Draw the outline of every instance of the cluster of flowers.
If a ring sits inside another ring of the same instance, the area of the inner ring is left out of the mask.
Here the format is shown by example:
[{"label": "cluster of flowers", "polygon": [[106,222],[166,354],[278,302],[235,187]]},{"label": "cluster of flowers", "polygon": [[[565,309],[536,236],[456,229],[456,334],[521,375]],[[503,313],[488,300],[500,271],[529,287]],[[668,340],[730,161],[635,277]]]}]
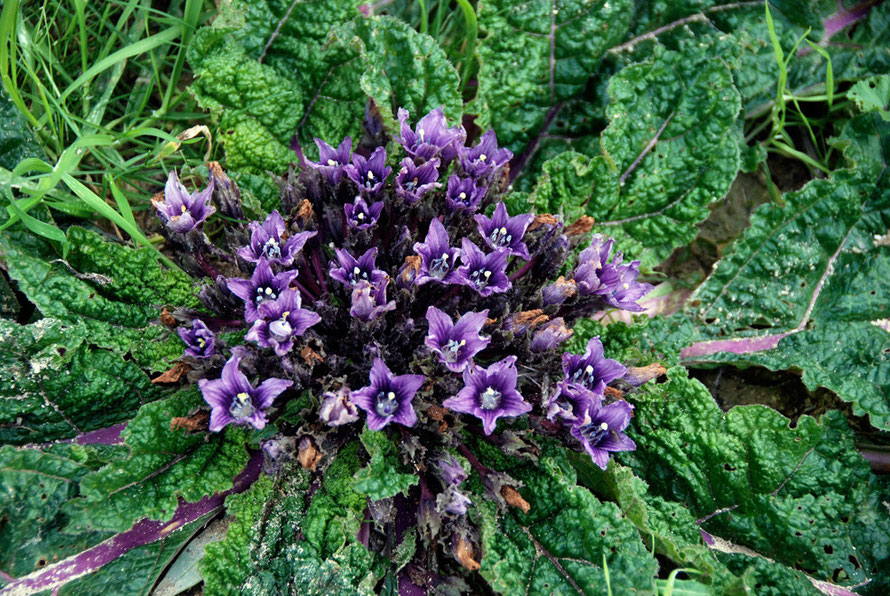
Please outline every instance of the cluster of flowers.
[{"label": "cluster of flowers", "polygon": [[[410,428],[410,451],[433,454],[430,465],[417,466],[441,485],[442,515],[463,515],[469,500],[456,488],[467,476],[458,459],[463,430],[490,437],[501,419],[528,415],[520,427],[555,436],[586,450],[597,465],[605,468],[610,452],[636,448],[624,432],[632,412],[621,391],[645,380],[604,356],[599,338],[590,339],[584,355],[562,354],[575,320],[610,307],[639,311],[637,302],[652,286],[637,281],[639,262],[624,263],[608,238],[594,234],[572,269],[565,264],[590,234],[591,221],[580,221],[568,226],[552,215],[509,214],[503,197],[512,152],[498,147],[494,131],[487,131],[474,146],[467,147],[464,127],[449,127],[440,108],[410,126],[406,110],[399,110],[400,133],[396,138],[405,154],[394,177],[383,146],[354,148],[350,137],[335,148],[316,138],[320,158],[312,162],[296,147],[299,164],[278,180],[283,209],[249,225],[226,224],[208,237],[203,225],[216,206],[231,220],[243,220],[238,188],[212,163],[209,188],[190,195],[173,172],[156,207],[171,243],[180,247],[183,266],[212,279],[200,292],[206,311],[174,313],[192,328],[180,327],[187,361],[210,408],[209,430],[218,431],[230,424],[263,427],[285,399],[309,390],[319,403],[300,428],[277,427],[292,440],[308,436],[324,450],[352,439],[362,409],[369,430],[379,430],[395,424]],[[222,329],[247,329],[243,344],[232,347],[225,360]],[[280,457],[281,438],[266,450],[271,458]],[[263,382],[252,385],[247,374]]]}]

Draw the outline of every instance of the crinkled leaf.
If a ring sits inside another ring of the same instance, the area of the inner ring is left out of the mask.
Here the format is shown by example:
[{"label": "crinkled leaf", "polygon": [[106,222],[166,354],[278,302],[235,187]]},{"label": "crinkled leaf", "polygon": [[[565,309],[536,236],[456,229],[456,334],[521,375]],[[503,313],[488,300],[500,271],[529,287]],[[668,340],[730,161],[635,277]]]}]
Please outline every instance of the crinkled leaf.
[{"label": "crinkled leaf", "polygon": [[204,433],[187,434],[182,430],[169,428],[172,417],[185,416],[204,402],[196,388],[182,391],[169,398],[143,406],[124,431],[123,436],[131,451],[127,457],[113,460],[99,470],[83,478],[80,484],[82,498],[72,502],[69,511],[72,517],[69,529],[80,530],[89,528],[117,531],[127,530],[136,520],[146,517],[156,520],[169,520],[175,512],[180,497],[188,502],[195,502],[207,495],[232,488],[232,480],[247,464],[247,454],[243,444],[243,431],[229,426],[223,433],[208,435]]},{"label": "crinkled leaf", "polygon": [[766,406],[740,406],[724,414],[701,383],[687,378],[685,370],[680,367],[669,370],[667,383],[647,386],[633,398],[636,408],[629,432],[639,449],[618,455],[638,476],[648,479],[651,493],[679,503],[701,522],[702,529],[790,567],[805,569],[818,578],[849,586],[869,578],[885,583],[877,574],[890,560],[890,521],[881,501],[888,487],[872,475],[868,465],[852,444],[852,436],[841,413],[827,412],[820,421],[803,415],[792,429],[789,420]]},{"label": "crinkled leaf", "polygon": [[372,500],[379,500],[391,497],[403,492],[418,482],[417,476],[400,472],[401,466],[398,460],[396,448],[383,431],[372,431],[366,429],[360,437],[363,445],[371,457],[370,463],[356,473],[354,487],[357,492],[367,495]]},{"label": "crinkled leaf", "polygon": [[477,123],[484,129],[494,128],[501,144],[517,152],[544,127],[549,110],[559,103],[579,94],[596,71],[608,49],[619,42],[627,31],[633,12],[632,2],[626,0],[586,2],[575,0],[557,2],[549,0],[534,0],[520,4],[502,0],[479,2],[478,12],[479,26],[483,36],[478,45],[480,64],[477,96],[468,107],[468,112],[478,115]]},{"label": "crinkled leaf", "polygon": [[569,463],[564,449],[548,443],[544,448],[538,466],[516,466],[508,472],[526,485],[520,492],[531,507],[528,515],[513,509],[496,518],[493,503],[478,496],[476,506],[483,510],[481,574],[496,592],[506,594],[524,593],[537,594],[564,593],[607,594],[604,566],[605,561],[613,590],[631,586],[643,589],[652,586],[659,564],[648,552],[636,529],[615,504],[601,502],[586,489],[576,484],[576,472]]},{"label": "crinkled leaf", "polygon": [[33,135],[24,118],[8,95],[5,89],[0,89],[0,129],[0,167],[9,170],[14,169],[22,159],[31,157],[38,158],[44,158],[43,152]]},{"label": "crinkled leaf", "polygon": [[0,319],[0,442],[11,444],[37,443],[66,438],[129,420],[142,405],[160,398],[163,393],[138,366],[114,353],[94,346],[98,340],[86,325],[65,323],[56,319],[46,318],[25,326]]},{"label": "crinkled leaf", "polygon": [[856,102],[858,109],[864,112],[876,111],[884,121],[890,121],[890,75],[882,75],[867,78],[861,81],[852,86],[848,93],[848,97]]}]

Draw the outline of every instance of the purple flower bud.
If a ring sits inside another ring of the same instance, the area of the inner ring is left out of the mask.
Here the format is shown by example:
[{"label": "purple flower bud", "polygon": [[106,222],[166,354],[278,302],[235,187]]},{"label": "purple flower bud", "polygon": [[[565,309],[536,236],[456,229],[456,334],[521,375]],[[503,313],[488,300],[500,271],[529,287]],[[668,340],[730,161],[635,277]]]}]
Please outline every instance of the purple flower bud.
[{"label": "purple flower bud", "polygon": [[574,280],[567,280],[561,275],[555,282],[542,289],[542,300],[543,306],[558,305],[562,304],[566,300],[577,293],[577,288]]},{"label": "purple flower bud", "polygon": [[622,432],[627,428],[632,414],[633,406],[622,400],[603,407],[592,406],[586,411],[583,417],[577,420],[571,429],[571,434],[582,443],[585,450],[599,467],[604,470],[607,466],[610,452],[636,450],[636,443]]},{"label": "purple flower bud", "polygon": [[650,284],[635,282],[639,272],[639,260],[626,265],[621,264],[622,258],[620,253],[616,253],[611,263],[608,262],[614,240],[597,233],[592,238],[590,246],[579,254],[579,264],[573,275],[580,295],[599,295],[609,305],[631,311],[638,312],[644,309],[635,303],[652,289]]},{"label": "purple flower bud", "polygon": [[203,222],[217,210],[209,203],[214,187],[212,178],[206,189],[189,194],[186,188],[181,184],[175,171],[171,171],[166,182],[163,201],[159,200],[152,200],[153,205],[157,211],[158,216],[162,219],[168,228],[175,233],[184,234],[190,231]]},{"label": "purple flower bud", "polygon": [[590,408],[601,406],[603,398],[601,394],[590,391],[586,387],[570,383],[564,381],[556,385],[555,389],[543,403],[547,418],[552,421],[561,420],[571,422],[581,419]]},{"label": "purple flower bud", "polygon": [[478,313],[472,312],[466,313],[453,325],[451,317],[434,306],[430,306],[427,311],[426,317],[429,324],[429,333],[425,341],[426,345],[439,355],[439,361],[453,372],[461,372],[472,364],[472,357],[485,348],[491,340],[490,336],[483,338],[479,333],[486,322],[488,309]]},{"label": "purple flower bud", "polygon": [[477,223],[479,232],[487,245],[493,250],[506,249],[510,254],[519,256],[525,260],[530,258],[526,244],[521,241],[527,228],[534,218],[533,214],[522,214],[509,218],[505,204],[499,201],[491,218],[479,213],[473,217]]},{"label": "purple flower bud", "polygon": [[604,357],[603,346],[599,337],[593,337],[588,342],[585,353],[581,355],[567,353],[562,356],[562,364],[567,382],[580,385],[596,393],[603,394],[605,388],[608,383],[623,376],[626,371],[625,367],[618,362]]},{"label": "purple flower bud", "polygon": [[439,159],[433,159],[418,167],[409,157],[401,161],[401,167],[396,177],[396,194],[404,199],[407,204],[411,205],[419,202],[425,193],[442,185],[437,181],[439,174],[437,169],[440,162]]},{"label": "purple flower bud", "polygon": [[369,159],[357,154],[353,155],[352,163],[345,166],[345,171],[347,175],[358,187],[362,195],[369,199],[375,198],[382,189],[386,179],[390,174],[393,168],[385,166],[386,152],[383,147],[377,147]]},{"label": "purple flower bud", "polygon": [[389,278],[384,271],[374,268],[378,249],[374,247],[367,251],[356,260],[347,250],[339,249],[334,250],[340,266],[332,260],[329,265],[329,276],[349,287],[355,287],[359,282],[364,281],[377,285]]},{"label": "purple flower bud", "polygon": [[231,180],[223,170],[218,162],[209,162],[208,167],[210,179],[214,189],[212,194],[212,198],[215,203],[219,205],[220,211],[223,215],[237,219],[244,219],[240,190],[235,182]]},{"label": "purple flower bud", "polygon": [[361,196],[356,196],[354,202],[345,204],[344,209],[347,225],[352,228],[362,230],[370,228],[376,224],[385,204],[381,201],[375,202],[369,206]]},{"label": "purple flower bud", "polygon": [[466,238],[462,238],[461,265],[457,271],[459,282],[470,287],[484,297],[489,296],[493,293],[505,292],[511,288],[511,283],[506,274],[508,251],[500,250],[487,254]]},{"label": "purple flower bud", "polygon": [[440,220],[433,218],[430,223],[429,229],[424,243],[415,243],[414,250],[421,258],[420,270],[415,282],[418,286],[430,281],[435,281],[441,283],[460,283],[460,279],[456,271],[457,259],[460,254],[460,249],[450,248],[448,235]]},{"label": "purple flower bud", "polygon": [[448,180],[445,199],[446,201],[446,208],[449,213],[464,210],[471,213],[476,211],[480,202],[485,196],[488,187],[483,185],[479,185],[475,179],[471,178],[461,178],[456,175],[451,175]]},{"label": "purple flower bud", "polygon": [[266,423],[265,410],[271,406],[275,398],[294,383],[289,380],[271,378],[264,380],[256,389],[251,385],[246,376],[239,370],[240,358],[234,354],[224,366],[220,379],[214,380],[201,379],[198,383],[205,400],[211,407],[209,431],[217,432],[229,424],[241,425],[248,424],[257,429],[263,429]]},{"label": "purple flower bud", "polygon": [[208,358],[216,353],[215,340],[215,335],[200,318],[192,320],[192,329],[186,329],[180,326],[177,330],[177,333],[186,345],[185,354],[197,358]]},{"label": "purple flower bud", "polygon": [[317,313],[301,308],[301,298],[298,290],[284,290],[276,300],[263,302],[258,308],[260,318],[256,320],[251,328],[245,336],[246,340],[255,342],[262,347],[273,348],[279,357],[286,355],[293,347],[295,339],[304,334],[307,329],[321,321],[321,317]]},{"label": "purple flower bud", "polygon": [[226,279],[227,288],[234,294],[245,301],[245,320],[251,323],[260,318],[258,307],[264,302],[277,300],[280,294],[289,288],[298,272],[294,270],[273,274],[269,261],[265,257],[261,257],[258,262],[250,280],[235,278]]},{"label": "purple flower bud", "polygon": [[291,265],[307,241],[316,235],[315,231],[300,232],[291,236],[285,241],[281,238],[285,231],[285,223],[279,212],[275,209],[262,223],[256,222],[250,222],[251,235],[250,244],[239,249],[237,253],[240,257],[249,262],[257,262],[264,257],[272,264],[287,266]]},{"label": "purple flower bud", "polygon": [[319,418],[324,422],[330,426],[339,426],[356,422],[359,418],[358,411],[354,403],[350,400],[351,396],[349,388],[344,386],[335,392],[325,392],[319,409]]},{"label": "purple flower bud", "polygon": [[497,419],[506,416],[518,416],[530,411],[533,407],[524,400],[516,389],[518,374],[515,364],[517,356],[509,356],[484,369],[474,366],[467,367],[463,372],[464,388],[460,390],[456,396],[447,399],[443,402],[443,406],[457,412],[470,414],[482,420],[485,434],[489,435],[494,431]]},{"label": "purple flower bud", "polygon": [[466,133],[462,126],[448,128],[443,109],[439,107],[431,111],[418,122],[416,129],[412,130],[408,123],[409,112],[401,107],[398,111],[398,118],[400,125],[400,136],[396,137],[403,147],[408,155],[419,161],[428,161],[440,156],[443,165],[447,165],[456,155],[466,139]]},{"label": "purple flower bud", "polygon": [[471,148],[464,147],[459,152],[459,161],[463,171],[475,179],[492,178],[512,159],[514,153],[504,148],[498,148],[495,130],[489,130],[481,136],[480,143]]},{"label": "purple flower bud", "polygon": [[389,282],[389,277],[376,284],[363,280],[354,286],[352,293],[350,315],[363,322],[369,322],[381,316],[387,312],[395,309],[395,301],[386,301],[386,288]]},{"label": "purple flower bud", "polygon": [[350,161],[352,145],[352,141],[351,137],[346,137],[337,148],[336,150],[321,139],[315,138],[314,140],[319,150],[319,162],[308,162],[308,165],[322,174],[330,185],[336,187],[338,184],[346,166]]},{"label": "purple flower bud", "polygon": [[448,485],[445,490],[437,495],[436,503],[438,511],[455,516],[461,516],[467,514],[467,506],[472,504],[472,501],[464,494],[454,486]]},{"label": "purple flower bud", "polygon": [[456,458],[450,455],[446,455],[434,461],[434,466],[444,484],[449,485],[460,485],[468,476],[467,472]]},{"label": "purple flower bud", "polygon": [[391,422],[410,427],[416,423],[417,416],[411,403],[417,391],[425,381],[424,375],[394,375],[380,357],[375,359],[369,375],[370,384],[352,393],[352,402],[367,412],[367,425],[372,430],[379,430]]},{"label": "purple flower bud", "polygon": [[536,353],[554,349],[573,335],[573,330],[566,327],[564,319],[560,317],[550,321],[535,333],[530,344],[530,351]]}]

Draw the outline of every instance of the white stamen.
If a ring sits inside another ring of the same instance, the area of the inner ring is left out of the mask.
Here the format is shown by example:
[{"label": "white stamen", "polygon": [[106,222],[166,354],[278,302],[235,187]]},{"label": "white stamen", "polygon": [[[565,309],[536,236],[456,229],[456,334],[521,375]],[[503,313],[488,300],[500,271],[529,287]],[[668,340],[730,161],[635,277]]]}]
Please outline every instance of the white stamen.
[{"label": "white stamen", "polygon": [[334,166],[338,164],[337,163],[336,161],[332,159],[328,159],[326,163],[330,166]]}]

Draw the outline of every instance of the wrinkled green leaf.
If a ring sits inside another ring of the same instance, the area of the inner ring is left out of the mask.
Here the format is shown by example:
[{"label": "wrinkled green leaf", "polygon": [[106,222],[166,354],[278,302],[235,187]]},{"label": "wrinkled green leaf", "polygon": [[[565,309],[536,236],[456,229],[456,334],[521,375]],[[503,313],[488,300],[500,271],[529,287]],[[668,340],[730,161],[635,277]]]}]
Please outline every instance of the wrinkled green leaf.
[{"label": "wrinkled green leaf", "polygon": [[378,500],[391,497],[403,492],[418,482],[417,477],[412,474],[406,474],[398,471],[403,467],[399,463],[396,447],[389,439],[384,432],[365,430],[360,437],[363,445],[371,457],[370,463],[356,473],[354,487],[357,492],[368,495],[371,500]]},{"label": "wrinkled green leaf", "polygon": [[36,158],[44,157],[43,152],[19,110],[10,99],[5,89],[0,89],[0,167],[12,171],[22,159],[31,157]]},{"label": "wrinkled green leaf", "polygon": [[861,81],[852,86],[848,93],[848,97],[856,102],[857,108],[861,111],[865,112],[876,111],[883,121],[890,121],[890,75],[881,75],[867,78]]}]

